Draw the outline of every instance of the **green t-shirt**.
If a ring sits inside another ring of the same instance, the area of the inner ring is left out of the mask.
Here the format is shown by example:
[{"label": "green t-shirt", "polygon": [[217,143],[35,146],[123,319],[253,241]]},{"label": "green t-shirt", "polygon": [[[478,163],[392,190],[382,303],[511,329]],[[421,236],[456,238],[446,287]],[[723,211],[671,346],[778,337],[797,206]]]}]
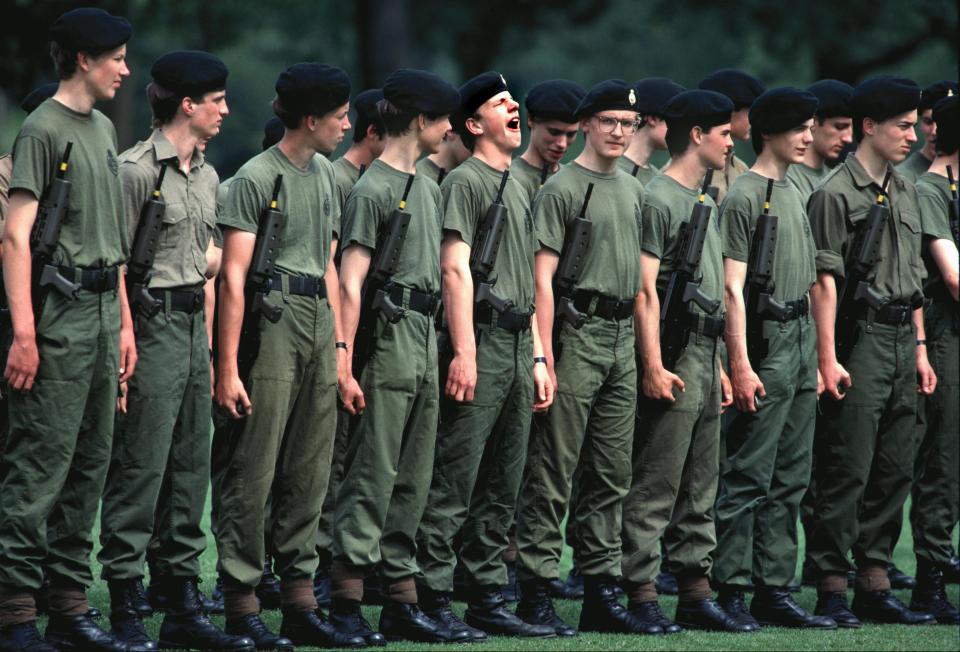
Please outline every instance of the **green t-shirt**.
[{"label": "green t-shirt", "polygon": [[[860,227],[881,190],[854,156],[850,156],[830,173],[808,201],[807,210],[817,248],[817,268],[819,272],[829,272],[841,278],[845,273],[845,260],[849,256]],[[894,171],[889,184],[888,204],[893,216],[884,230],[880,245],[880,256],[874,268],[875,276],[873,285],[880,294],[894,301],[910,303],[922,288],[923,265],[921,259],[921,221],[915,186]]]},{"label": "green t-shirt", "polygon": [[[532,204],[537,193],[541,188],[542,169],[532,165],[520,157],[513,159],[510,170],[511,176],[517,180],[527,193],[530,203]],[[548,172],[548,179],[557,172]]]},{"label": "green t-shirt", "polygon": [[360,173],[359,168],[355,167],[350,161],[342,157],[333,162],[337,190],[338,204],[341,210],[341,212],[352,189],[360,177]]},{"label": "green t-shirt", "polygon": [[[916,187],[921,217],[923,236],[929,240],[944,239],[953,242],[953,237],[950,227],[950,207],[951,195],[949,183],[946,177],[927,171],[920,175],[916,183]],[[942,274],[936,263],[928,253],[928,248],[924,247],[924,260],[928,280],[942,280]]]},{"label": "green t-shirt", "polygon": [[540,246],[558,253],[562,252],[568,225],[579,216],[588,186],[591,182],[595,185],[585,215],[592,223],[590,243],[583,265],[578,289],[593,291],[622,300],[635,297],[639,289],[640,271],[641,211],[644,201],[643,189],[638,181],[619,170],[608,173],[601,173],[590,170],[574,162],[566,166],[550,179],[537,196],[534,211],[537,236]]},{"label": "green t-shirt", "polygon": [[163,218],[163,224],[156,250],[150,287],[160,289],[197,285],[206,282],[206,252],[216,221],[216,197],[219,181],[217,174],[198,149],[194,151],[189,176],[180,171],[176,150],[159,128],[147,140],[139,142],[120,155],[120,177],[123,185],[125,210],[128,222],[128,232],[132,246],[143,205],[150,198],[159,174],[161,162],[167,168],[161,191],[166,206]]},{"label": "green t-shirt", "polygon": [[213,234],[214,245],[219,248],[223,249],[223,231],[219,223],[220,217],[224,215],[226,210],[226,204],[230,187],[234,177],[231,177],[220,182],[217,192],[216,202],[217,206],[217,223],[214,228]]},{"label": "green t-shirt", "polygon": [[[522,311],[533,306],[534,296],[533,266],[535,246],[535,237],[529,201],[523,187],[511,177],[506,185],[502,200],[507,209],[506,224],[494,268],[496,279],[495,289],[500,296],[513,302],[515,310]],[[441,186],[443,201],[443,230],[457,232],[465,243],[472,246],[475,235],[496,196],[503,174],[475,157],[471,157],[446,176]]]},{"label": "green t-shirt", "polygon": [[[442,236],[442,217],[440,211],[440,189],[433,181],[416,174],[404,210],[412,215],[401,254],[392,280],[401,285],[430,293],[440,291],[440,244]],[[354,187],[345,205],[342,218],[343,246],[345,250],[356,243],[372,250],[376,247],[378,234],[399,204],[409,175],[394,168],[379,160],[375,160]]]},{"label": "green t-shirt", "polygon": [[920,176],[927,171],[933,162],[922,155],[920,150],[916,150],[909,155],[903,162],[896,166],[896,170],[910,183],[916,183]]},{"label": "green t-shirt", "polygon": [[2,230],[8,206],[9,195],[8,197],[10,178],[12,171],[12,158],[9,153],[0,156],[0,240],[2,240]]},{"label": "green t-shirt", "polygon": [[646,166],[639,166],[633,161],[625,156],[621,156],[617,161],[618,167],[629,175],[635,177],[644,188],[660,171],[657,167],[650,163]]},{"label": "green t-shirt", "polygon": [[[658,291],[662,298],[666,290],[676,263],[681,225],[690,221],[693,207],[699,200],[699,189],[687,188],[668,175],[662,173],[652,180],[645,189],[642,213],[642,250],[660,259],[660,267],[657,282]],[[711,208],[710,223],[705,239],[699,270],[702,276],[701,291],[710,298],[722,301],[724,288],[721,235],[718,225],[718,209],[711,197],[706,196],[704,203]],[[695,312],[703,312],[697,304],[690,302],[690,309]],[[714,316],[719,316],[723,311],[723,303]]]},{"label": "green t-shirt", "polygon": [[53,178],[68,141],[73,143],[66,177],[71,183],[68,208],[62,224],[59,242],[53,258],[57,263],[82,267],[114,266],[125,262],[129,255],[129,241],[119,171],[115,129],[110,120],[96,109],[88,114],[77,113],[50,97],[27,117],[13,146],[14,166],[9,188],[24,190],[40,199]]},{"label": "green t-shirt", "polygon": [[437,183],[440,175],[441,168],[427,157],[424,157],[416,163],[416,173]]},{"label": "green t-shirt", "polygon": [[261,211],[269,204],[276,176],[282,173],[283,179],[277,207],[285,216],[280,253],[276,261],[276,271],[291,275],[323,278],[331,253],[331,243],[340,229],[340,209],[337,203],[333,166],[324,156],[315,155],[305,170],[293,165],[276,144],[248,161],[232,179],[224,214],[219,217],[221,226],[253,233],[257,233]]},{"label": "green t-shirt", "polygon": [[[774,298],[781,301],[793,300],[804,296],[816,280],[816,249],[800,192],[787,179],[774,182],[770,212],[778,217],[776,243],[773,268]],[[737,178],[720,206],[720,223],[724,256],[748,264],[757,220],[762,212],[768,179],[751,170]]]},{"label": "green t-shirt", "polygon": [[826,168],[822,167],[818,169],[810,167],[804,164],[794,164],[789,166],[786,177],[796,188],[800,193],[805,205],[814,190],[816,189],[825,177],[827,172]]}]

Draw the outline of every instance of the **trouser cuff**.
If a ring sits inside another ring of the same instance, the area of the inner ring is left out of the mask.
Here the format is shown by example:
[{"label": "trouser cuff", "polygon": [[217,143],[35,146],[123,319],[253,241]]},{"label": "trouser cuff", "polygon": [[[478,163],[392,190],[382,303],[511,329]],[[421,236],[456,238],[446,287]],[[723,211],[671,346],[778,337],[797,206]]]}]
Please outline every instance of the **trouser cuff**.
[{"label": "trouser cuff", "polygon": [[78,586],[51,586],[48,592],[48,608],[51,615],[56,615],[73,616],[86,614],[89,610],[89,606],[85,592],[83,588]]},{"label": "trouser cuff", "polygon": [[418,601],[417,590],[413,577],[409,577],[398,581],[391,582],[386,585],[386,598],[391,601],[404,604],[416,604]]},{"label": "trouser cuff", "polygon": [[19,624],[36,620],[37,616],[36,602],[33,594],[20,590],[0,588],[0,627]]},{"label": "trouser cuff", "polygon": [[685,576],[678,577],[679,601],[684,602],[691,602],[705,599],[712,598],[713,594],[708,581],[706,577],[701,575]]},{"label": "trouser cuff", "polygon": [[629,603],[634,604],[654,602],[658,601],[658,594],[654,582],[633,583],[628,589],[628,595]]},{"label": "trouser cuff", "polygon": [[855,583],[855,590],[861,592],[869,592],[890,590],[891,586],[885,565],[871,564],[858,568]]},{"label": "trouser cuff", "polygon": [[260,613],[260,606],[254,588],[244,585],[224,580],[223,589],[225,615],[228,619],[235,618],[242,618],[249,615]]},{"label": "trouser cuff", "polygon": [[817,589],[819,594],[828,594],[845,593],[847,589],[847,578],[846,574],[832,573],[825,573],[820,576],[817,583]]},{"label": "trouser cuff", "polygon": [[283,578],[281,582],[281,601],[283,609],[304,610],[315,611],[318,607],[314,592],[313,582],[311,578],[298,577],[289,579]]},{"label": "trouser cuff", "polygon": [[364,590],[364,576],[360,569],[354,566],[334,561],[331,570],[331,598],[341,600],[362,601]]}]

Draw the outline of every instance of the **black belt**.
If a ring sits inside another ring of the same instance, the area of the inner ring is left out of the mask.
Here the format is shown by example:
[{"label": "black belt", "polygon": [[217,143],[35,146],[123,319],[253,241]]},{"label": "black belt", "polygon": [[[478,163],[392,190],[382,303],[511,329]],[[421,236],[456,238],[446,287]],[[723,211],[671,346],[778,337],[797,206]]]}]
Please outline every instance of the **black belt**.
[{"label": "black belt", "polygon": [[725,325],[725,319],[721,317],[714,317],[700,313],[688,313],[686,316],[686,324],[690,331],[715,339],[720,337],[724,333]]},{"label": "black belt", "polygon": [[[520,313],[508,309],[502,312],[495,311],[492,307],[487,304],[482,304],[475,309],[475,323],[494,326],[514,333],[518,333],[530,329],[531,323],[532,311]],[[494,314],[497,316],[494,320]]]},{"label": "black belt", "polygon": [[887,325],[900,326],[906,325],[910,323],[912,319],[912,313],[914,309],[910,305],[902,303],[887,303],[874,312],[873,322]]},{"label": "black belt", "polygon": [[403,307],[403,302],[404,292],[407,291],[408,299],[406,307],[421,314],[429,316],[434,316],[440,304],[440,297],[439,293],[428,293],[398,285],[394,285],[388,289],[388,295],[395,305]]},{"label": "black belt", "polygon": [[[327,298],[327,291],[324,279],[315,277],[287,276],[288,280],[288,288],[287,293],[291,295],[323,298]],[[282,291],[282,275],[276,275],[270,278],[270,291]]]},{"label": "black belt", "polygon": [[60,265],[56,268],[66,279],[79,284],[81,288],[88,291],[100,293],[115,290],[118,285],[119,274],[118,267],[85,268]]},{"label": "black belt", "polygon": [[786,310],[785,314],[779,318],[772,315],[765,315],[764,320],[783,323],[801,318],[809,314],[809,302],[806,296],[801,298],[784,302]]},{"label": "black belt", "polygon": [[[574,294],[573,305],[580,312],[603,319],[611,321],[617,321],[628,318],[633,315],[635,299],[631,298],[622,300],[593,291],[583,290],[577,290]],[[596,305],[591,313],[590,307],[596,297]]]},{"label": "black belt", "polygon": [[169,298],[169,302],[170,310],[180,312],[191,314],[202,310],[204,306],[204,295],[203,286],[191,287],[193,288],[158,290],[158,291],[166,294]]}]

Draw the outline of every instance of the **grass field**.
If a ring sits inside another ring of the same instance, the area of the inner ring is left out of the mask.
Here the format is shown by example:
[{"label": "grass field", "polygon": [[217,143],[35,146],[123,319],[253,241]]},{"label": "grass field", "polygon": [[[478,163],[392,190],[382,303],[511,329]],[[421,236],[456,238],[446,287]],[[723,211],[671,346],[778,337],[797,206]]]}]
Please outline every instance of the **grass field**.
[{"label": "grass field", "polygon": [[[948,650],[954,652],[960,651],[960,627],[935,625],[918,627],[865,625],[862,629],[853,631],[807,632],[775,628],[768,628],[758,633],[742,635],[690,632],[667,636],[629,636],[594,634],[584,634],[572,639],[555,639],[543,641],[523,641],[507,638],[492,638],[486,643],[467,646],[469,650],[526,650],[530,651],[565,650],[694,650],[701,652],[727,650]],[[915,568],[910,531],[906,526],[896,551],[895,560],[900,568],[912,574]],[[203,573],[201,589],[209,592],[214,585],[216,557],[214,544],[211,538],[202,559]],[[571,601],[556,601],[559,616],[575,626],[579,620],[580,603]],[[105,582],[98,581],[89,593],[91,602],[108,614],[109,602]],[[815,590],[805,587],[797,599],[802,606],[812,611],[816,600]],[[443,646],[398,643],[387,646],[391,650],[440,650]],[[263,616],[266,623],[275,631],[279,630],[281,617],[279,611],[266,611]],[[163,616],[155,616],[147,620],[148,633],[156,637]],[[661,600],[665,613],[672,618],[677,598],[665,596]],[[379,618],[379,607],[365,607],[365,615],[375,628]],[[960,596],[957,585],[950,585],[947,592],[955,606]],[[570,565],[570,550],[566,549],[561,572],[566,573]],[[910,599],[910,591],[900,591],[897,596],[907,604]],[[455,603],[454,608],[462,617],[463,603]],[[99,564],[94,560],[94,574],[99,578]],[[213,616],[214,621],[223,626],[222,616]],[[105,617],[102,626],[110,626]]]}]

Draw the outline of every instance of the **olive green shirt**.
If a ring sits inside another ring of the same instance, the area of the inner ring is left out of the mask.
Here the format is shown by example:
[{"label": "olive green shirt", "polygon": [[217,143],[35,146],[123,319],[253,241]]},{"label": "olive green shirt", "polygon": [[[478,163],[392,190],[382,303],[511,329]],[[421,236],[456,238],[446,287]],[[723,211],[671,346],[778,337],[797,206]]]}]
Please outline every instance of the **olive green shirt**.
[{"label": "olive green shirt", "polygon": [[635,177],[641,184],[644,187],[657,175],[662,171],[649,162],[647,166],[639,166],[633,161],[625,156],[621,156],[617,161],[618,167],[629,175]]},{"label": "olive green shirt", "polygon": [[360,173],[359,168],[355,167],[350,161],[343,157],[341,157],[333,162],[339,207],[342,210],[351,191],[354,186],[360,178]]},{"label": "olive green shirt", "polygon": [[[533,272],[535,237],[529,201],[525,190],[516,180],[510,177],[504,191],[502,200],[507,210],[506,226],[501,241],[494,269],[497,278],[495,288],[499,296],[513,302],[515,309],[522,311],[534,305],[534,283]],[[493,205],[503,174],[473,156],[445,176],[441,188],[443,203],[443,230],[457,232],[465,243],[472,246],[476,234],[481,225],[489,207]]]},{"label": "olive green shirt", "polygon": [[550,179],[538,195],[534,208],[537,237],[541,248],[546,248],[560,254],[563,248],[567,228],[580,213],[588,186],[591,182],[595,185],[585,215],[592,223],[590,242],[583,264],[578,289],[593,291],[622,300],[635,297],[639,290],[640,275],[641,211],[644,201],[643,189],[639,181],[617,169],[609,173],[594,172],[574,162],[566,166]]},{"label": "olive green shirt", "polygon": [[[527,192],[530,203],[532,204],[537,193],[542,188],[541,183],[542,169],[532,165],[520,157],[513,159],[511,167],[511,177],[515,178]],[[547,177],[548,179],[557,172],[548,171]]]},{"label": "olive green shirt", "polygon": [[158,177],[161,164],[167,167],[160,195],[166,204],[152,269],[151,288],[163,289],[204,284],[207,265],[206,252],[216,224],[218,177],[212,165],[207,164],[200,149],[195,149],[192,156],[189,175],[183,173],[179,166],[177,152],[161,130],[157,128],[146,141],[141,141],[120,155],[120,176],[124,193],[124,206],[128,227],[128,234],[132,247],[143,204],[150,198]]},{"label": "olive green shirt", "polygon": [[916,150],[909,155],[903,162],[896,166],[896,170],[908,181],[912,183],[916,183],[921,175],[927,171],[932,163],[932,160],[928,159],[922,154],[920,150]]},{"label": "olive green shirt", "polygon": [[[807,210],[817,248],[817,268],[819,272],[829,272],[839,277],[845,276],[845,259],[850,255],[858,231],[881,190],[878,184],[872,180],[855,156],[850,156],[833,170],[808,200]],[[887,223],[880,245],[880,258],[874,268],[876,276],[873,285],[880,294],[894,301],[909,303],[922,289],[923,266],[921,260],[921,221],[915,186],[894,171],[889,184],[888,202],[893,218]]]},{"label": "olive green shirt", "polygon": [[3,238],[2,231],[9,203],[9,186],[13,165],[11,154],[5,154],[0,157],[0,242]]},{"label": "olive green shirt", "polygon": [[738,177],[749,170],[749,166],[737,156],[732,154],[727,159],[725,166],[722,170],[716,170],[712,179],[712,183],[718,190],[717,202],[722,202],[727,191]]},{"label": "olive green shirt", "polygon": [[[783,179],[774,183],[769,212],[778,217],[773,270],[774,298],[781,301],[793,300],[804,296],[816,280],[816,250],[801,194],[790,181]],[[723,243],[723,256],[744,263],[748,263],[756,225],[763,208],[768,179],[750,170],[739,177],[730,189],[720,207],[720,226]]]},{"label": "olive green shirt", "polygon": [[416,163],[416,173],[430,179],[436,183],[438,183],[441,168],[427,157],[424,157]]},{"label": "olive green shirt", "polygon": [[253,233],[257,233],[261,211],[269,204],[276,176],[282,173],[283,179],[277,207],[285,216],[281,237],[281,248],[275,264],[276,271],[295,276],[323,277],[330,259],[332,243],[340,229],[340,208],[336,199],[336,187],[333,166],[324,156],[315,155],[305,170],[292,164],[279,148],[275,145],[248,161],[232,179],[224,214],[219,217],[221,226]]},{"label": "olive green shirt", "polygon": [[214,245],[219,248],[223,249],[223,231],[219,223],[219,219],[225,212],[229,189],[234,177],[221,181],[217,191],[217,224],[214,229],[213,234]]},{"label": "olive green shirt", "polygon": [[[927,171],[920,175],[916,183],[916,187],[921,217],[923,235],[930,240],[943,239],[954,242],[950,226],[950,207],[951,195],[949,183],[946,177]],[[937,264],[927,252],[928,248],[924,247],[924,260],[928,280],[942,280],[942,274]]]},{"label": "olive green shirt", "polygon": [[[662,299],[667,288],[679,254],[680,230],[682,224],[689,222],[693,208],[699,198],[699,189],[687,188],[668,175],[662,174],[654,178],[644,190],[644,204],[642,210],[642,250],[660,259],[657,287]],[[713,299],[723,301],[724,281],[721,235],[718,225],[718,209],[711,197],[705,196],[704,204],[711,208],[710,223],[704,242],[704,246],[698,271],[702,275],[701,292]],[[690,302],[690,309],[695,312],[703,312],[697,304]],[[723,303],[714,316],[719,316],[723,311]]]},{"label": "olive green shirt", "polygon": [[111,121],[96,109],[87,114],[76,112],[50,97],[27,117],[14,144],[12,155],[14,160],[10,189],[27,191],[39,200],[51,182],[69,141],[73,144],[66,178],[71,184],[67,211],[63,221],[54,260],[60,264],[84,267],[115,266],[127,261],[130,249],[117,154],[116,133]]},{"label": "olive green shirt", "polygon": [[[439,187],[431,180],[416,173],[404,210],[412,216],[392,281],[400,285],[429,293],[439,292],[440,286],[440,246],[442,235],[441,197]],[[378,236],[395,209],[397,209],[409,176],[379,160],[375,160],[354,187],[344,207],[342,222],[342,245],[344,250],[358,244],[372,250],[376,248]]]},{"label": "olive green shirt", "polygon": [[810,167],[804,164],[794,164],[789,166],[786,177],[796,188],[800,193],[805,204],[814,190],[818,187],[827,174],[827,170],[824,166],[818,169]]}]

